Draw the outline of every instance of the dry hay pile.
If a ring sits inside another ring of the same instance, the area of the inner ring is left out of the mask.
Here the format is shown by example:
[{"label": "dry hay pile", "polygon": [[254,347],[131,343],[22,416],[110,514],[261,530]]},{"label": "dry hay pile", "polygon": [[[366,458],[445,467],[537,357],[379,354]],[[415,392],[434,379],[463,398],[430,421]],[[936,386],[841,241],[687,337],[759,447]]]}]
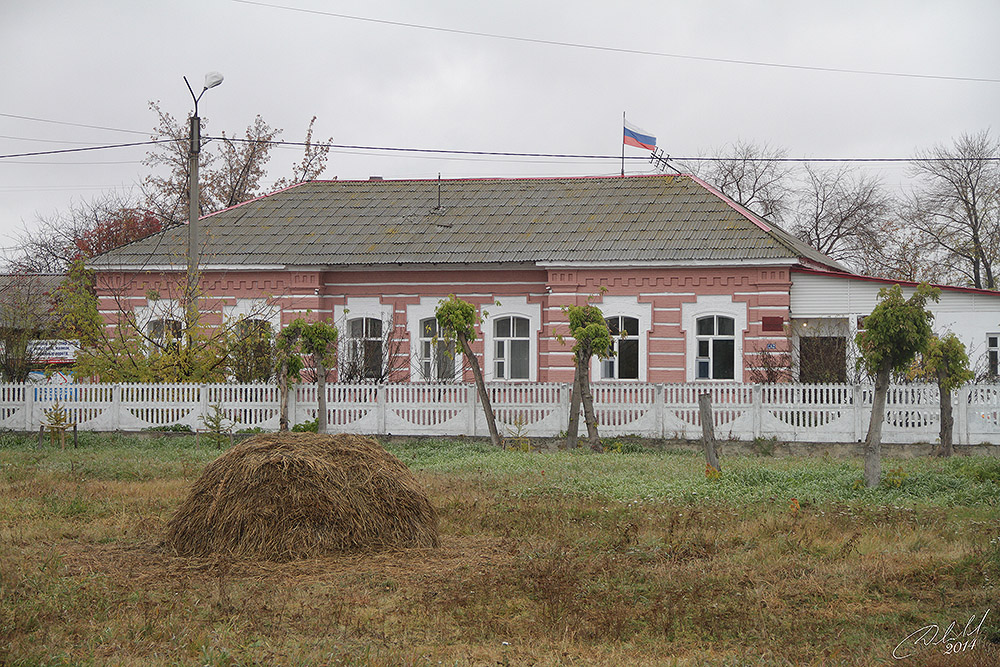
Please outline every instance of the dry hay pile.
[{"label": "dry hay pile", "polygon": [[438,545],[436,512],[408,468],[370,437],[350,435],[320,435],[309,433],[283,433],[255,436],[233,447],[207,466],[188,497],[169,522],[163,546],[182,556],[204,556],[218,554],[274,560],[291,560],[336,552],[407,547],[433,547]]}]

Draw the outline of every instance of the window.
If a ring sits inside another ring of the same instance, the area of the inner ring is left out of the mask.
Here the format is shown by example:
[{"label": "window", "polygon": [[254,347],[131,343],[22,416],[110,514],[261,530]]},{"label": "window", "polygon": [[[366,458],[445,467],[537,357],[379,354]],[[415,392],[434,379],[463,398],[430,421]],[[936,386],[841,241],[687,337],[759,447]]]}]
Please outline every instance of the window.
[{"label": "window", "polygon": [[420,320],[419,353],[419,368],[421,379],[428,381],[453,380],[455,376],[456,364],[456,353],[455,342],[441,339],[435,340],[439,333],[438,321],[432,317]]},{"label": "window", "polygon": [[1000,347],[1000,334],[987,334],[987,349],[988,371],[991,378],[996,378],[1000,369]]},{"label": "window", "polygon": [[605,319],[613,340],[614,356],[601,362],[601,379],[639,379],[639,320],[633,317],[623,316],[614,316]]},{"label": "window", "polygon": [[525,380],[529,379],[530,369],[530,324],[528,319],[523,317],[509,316],[500,318],[494,321],[494,378],[499,379],[518,379]]},{"label": "window", "polygon": [[697,344],[696,379],[734,379],[735,361],[735,329],[734,318],[714,315],[698,318],[696,322],[696,338]]},{"label": "window", "polygon": [[148,337],[154,346],[163,351],[177,352],[183,329],[182,322],[174,319],[154,319],[149,321],[146,328]]},{"label": "window", "polygon": [[846,338],[835,336],[807,336],[799,338],[799,381],[803,383],[844,383],[847,379],[847,342]]},{"label": "window", "polygon": [[347,358],[342,366],[348,378],[360,380],[367,379],[381,379],[383,366],[383,322],[379,319],[366,317],[348,320],[348,339],[346,348]]}]

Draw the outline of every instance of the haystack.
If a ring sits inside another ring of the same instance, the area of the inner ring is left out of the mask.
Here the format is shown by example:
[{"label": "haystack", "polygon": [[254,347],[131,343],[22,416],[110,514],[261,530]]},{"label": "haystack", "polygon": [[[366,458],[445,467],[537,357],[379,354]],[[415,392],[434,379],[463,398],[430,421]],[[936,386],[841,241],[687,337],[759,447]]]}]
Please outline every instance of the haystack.
[{"label": "haystack", "polygon": [[320,435],[309,433],[261,434],[238,444],[207,466],[186,500],[168,524],[164,546],[179,555],[194,556],[225,554],[240,558],[289,560],[345,551],[437,546],[437,516],[431,504],[407,467],[381,447],[374,438],[351,435]]}]

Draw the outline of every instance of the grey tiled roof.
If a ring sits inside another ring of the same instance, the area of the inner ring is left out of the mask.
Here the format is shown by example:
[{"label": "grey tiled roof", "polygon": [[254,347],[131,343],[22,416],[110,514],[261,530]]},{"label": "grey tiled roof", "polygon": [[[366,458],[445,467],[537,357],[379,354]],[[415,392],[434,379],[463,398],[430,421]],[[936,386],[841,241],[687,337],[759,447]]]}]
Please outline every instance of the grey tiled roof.
[{"label": "grey tiled roof", "polygon": [[[766,231],[756,224],[752,215],[740,210],[689,176],[666,175],[633,177],[441,180],[439,209],[437,180],[316,181],[302,184],[203,218],[200,222],[203,247],[201,265],[262,265],[317,266],[415,264],[574,262],[661,262],[802,259],[837,269],[840,265],[778,228]],[[92,266],[184,266],[187,232],[184,226],[172,228],[94,258]]]}]

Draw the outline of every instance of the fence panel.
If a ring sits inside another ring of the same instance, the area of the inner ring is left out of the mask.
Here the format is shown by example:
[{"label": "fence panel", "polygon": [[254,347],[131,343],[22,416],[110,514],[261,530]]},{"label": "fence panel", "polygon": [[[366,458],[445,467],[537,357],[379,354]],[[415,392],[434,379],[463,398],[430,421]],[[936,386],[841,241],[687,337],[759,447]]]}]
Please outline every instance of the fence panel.
[{"label": "fence panel", "polygon": [[[717,437],[750,440],[757,435],[801,442],[852,442],[865,438],[874,390],[870,385],[751,385],[719,382],[672,384],[598,382],[593,385],[595,408],[602,436],[629,435],[698,439],[701,435],[698,395],[710,393]],[[218,407],[235,430],[255,428],[277,430],[280,399],[277,386],[261,384],[196,385],[192,384],[95,384],[39,385],[1,384],[0,389],[0,428],[35,431],[56,402],[67,410],[67,418],[86,431],[133,430],[182,424],[194,429],[203,428],[203,417]],[[327,417],[330,431],[411,435],[486,435],[486,421],[474,386],[462,384],[414,383],[380,385],[327,385]],[[571,385],[554,383],[492,383],[487,386],[502,436],[552,437],[566,431]],[[937,442],[940,422],[937,386],[912,384],[889,387],[883,431],[883,442]],[[980,385],[963,388],[955,393],[955,444],[1000,443],[1000,385]],[[317,419],[318,406],[316,385],[298,384],[290,397],[291,424]]]}]

